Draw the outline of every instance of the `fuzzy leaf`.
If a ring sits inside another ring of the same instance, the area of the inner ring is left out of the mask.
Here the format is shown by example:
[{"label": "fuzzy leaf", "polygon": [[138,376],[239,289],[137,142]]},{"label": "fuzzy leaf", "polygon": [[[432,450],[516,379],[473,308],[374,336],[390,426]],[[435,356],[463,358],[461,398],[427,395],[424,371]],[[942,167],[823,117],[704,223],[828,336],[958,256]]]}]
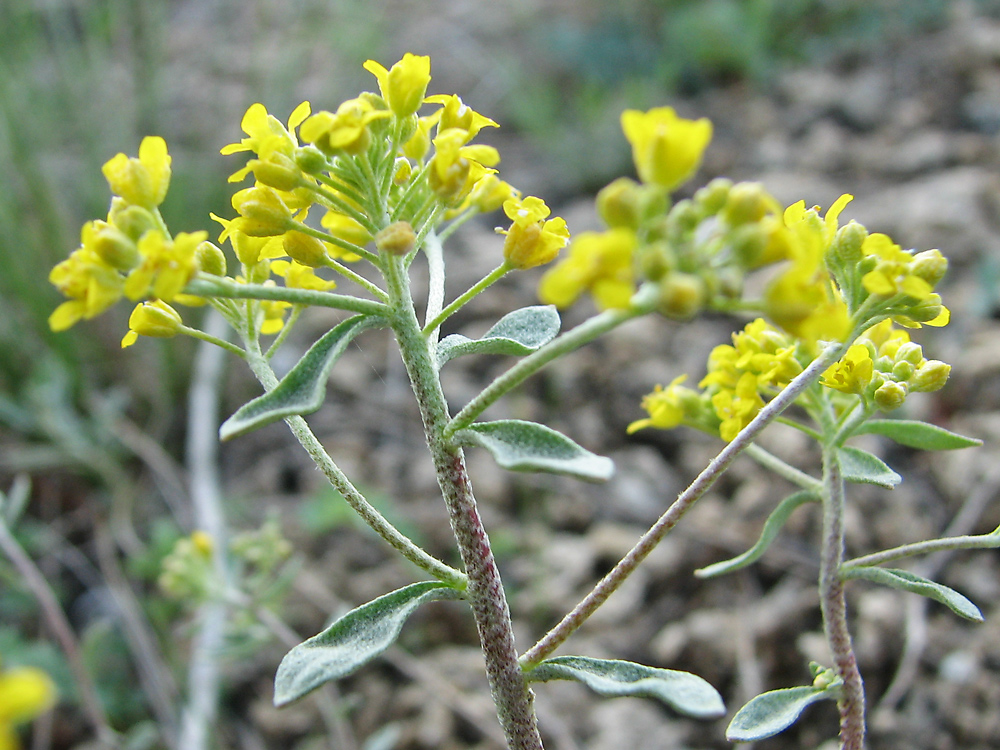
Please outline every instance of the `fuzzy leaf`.
[{"label": "fuzzy leaf", "polygon": [[885,419],[881,420],[871,420],[863,424],[858,433],[876,434],[888,437],[896,442],[909,447],[922,450],[951,450],[977,446],[982,444],[982,440],[966,437],[929,423],[914,420]]},{"label": "fuzzy leaf", "polygon": [[804,710],[811,704],[828,699],[835,700],[839,694],[840,682],[838,681],[825,688],[805,686],[774,690],[757,695],[741,708],[733,718],[726,731],[727,740],[734,742],[750,742],[768,738],[781,732],[796,722]]},{"label": "fuzzy leaf", "polygon": [[750,549],[740,555],[725,561],[718,562],[695,571],[695,575],[701,578],[710,578],[737,570],[751,564],[760,558],[775,538],[793,511],[807,502],[814,502],[818,499],[812,491],[802,490],[783,499],[766,520],[759,539]]},{"label": "fuzzy leaf", "polygon": [[961,617],[978,622],[984,621],[981,611],[967,598],[951,588],[922,577],[909,571],[876,567],[852,567],[844,570],[841,575],[846,579],[863,579],[896,589],[918,594],[942,603]]},{"label": "fuzzy leaf", "polygon": [[520,356],[532,353],[551,340],[558,334],[561,323],[560,318],[554,306],[531,306],[510,312],[502,318],[479,339],[474,340],[458,334],[449,335],[438,343],[437,352],[437,359],[439,367],[453,358],[469,354],[490,354]]},{"label": "fuzzy leaf", "polygon": [[379,320],[371,316],[359,315],[343,321],[314,343],[298,363],[285,375],[274,389],[245,404],[223,423],[220,429],[220,437],[223,441],[239,436],[284,417],[312,413],[322,405],[328,376],[332,367],[351,341],[363,330],[376,324]]},{"label": "fuzzy leaf", "polygon": [[533,471],[565,474],[589,481],[607,481],[614,471],[613,462],[608,458],[591,453],[560,433],[544,425],[520,420],[501,420],[492,422],[477,423],[457,432],[454,437],[459,444],[483,447],[490,452],[501,467],[514,471]]},{"label": "fuzzy leaf", "polygon": [[274,704],[280,707],[302,697],[322,684],[349,675],[381,654],[396,640],[405,621],[418,606],[427,601],[462,598],[461,592],[441,582],[432,581],[413,584],[380,597],[345,614],[324,631],[291,649],[282,660],[276,673]]},{"label": "fuzzy leaf", "polygon": [[562,656],[542,661],[525,676],[530,681],[571,680],[581,682],[603,697],[635,696],[658,699],[679,713],[693,718],[714,718],[724,715],[725,709],[721,696],[709,683],[700,677],[686,672],[650,667],[626,661],[600,659],[576,656]]},{"label": "fuzzy leaf", "polygon": [[856,447],[844,446],[838,452],[839,461],[844,479],[852,482],[874,484],[891,490],[902,481],[902,477],[876,456]]}]

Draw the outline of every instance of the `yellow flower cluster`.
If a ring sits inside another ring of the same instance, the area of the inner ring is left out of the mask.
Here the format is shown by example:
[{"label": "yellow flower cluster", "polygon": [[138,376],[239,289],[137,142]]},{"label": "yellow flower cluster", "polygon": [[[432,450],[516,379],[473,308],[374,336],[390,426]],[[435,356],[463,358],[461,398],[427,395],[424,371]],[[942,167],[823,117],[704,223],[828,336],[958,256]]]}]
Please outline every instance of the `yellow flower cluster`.
[{"label": "yellow flower cluster", "polygon": [[17,750],[20,746],[15,727],[29,721],[48,710],[55,704],[57,696],[55,686],[47,674],[41,670],[33,667],[15,667],[0,672],[0,750]]},{"label": "yellow flower cluster", "polygon": [[902,405],[909,393],[937,391],[944,386],[950,374],[951,367],[944,362],[925,359],[921,347],[911,341],[908,332],[893,327],[892,320],[887,319],[867,331],[848,350],[842,359],[827,369],[821,380],[822,385],[835,390],[857,395],[883,411],[890,411]]},{"label": "yellow flower cluster", "polygon": [[199,249],[207,237],[207,232],[168,234],[158,211],[169,187],[171,158],[162,137],[146,137],[140,146],[138,159],[119,153],[104,165],[103,172],[115,196],[107,220],[86,222],[81,233],[81,246],[51,271],[49,279],[69,300],[60,305],[49,318],[50,327],[56,331],[66,330],[80,320],[93,318],[113,305],[123,296],[135,301],[150,297],[160,300],[160,309],[171,309],[166,303],[176,300],[186,304],[198,304],[200,300],[182,296],[181,291],[199,270]]}]

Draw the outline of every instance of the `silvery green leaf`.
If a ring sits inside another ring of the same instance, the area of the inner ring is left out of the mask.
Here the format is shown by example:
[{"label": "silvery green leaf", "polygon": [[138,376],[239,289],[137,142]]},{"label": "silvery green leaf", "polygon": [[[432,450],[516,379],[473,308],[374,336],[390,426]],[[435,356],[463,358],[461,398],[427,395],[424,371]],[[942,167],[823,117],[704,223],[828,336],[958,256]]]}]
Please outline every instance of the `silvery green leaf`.
[{"label": "silvery green leaf", "polygon": [[291,649],[282,660],[276,673],[274,704],[281,706],[298,699],[325,683],[349,675],[381,654],[396,640],[405,621],[420,604],[428,601],[461,598],[463,593],[441,582],[432,581],[413,584],[380,597],[345,614],[324,631]]},{"label": "silvery green leaf", "polygon": [[850,482],[874,484],[891,490],[902,481],[902,477],[876,456],[856,447],[844,446],[839,449],[838,456],[843,478]]},{"label": "silvery green leaf", "polygon": [[377,324],[379,319],[365,315],[358,315],[343,321],[318,340],[313,345],[292,369],[285,375],[274,389],[245,404],[223,423],[220,429],[220,439],[225,440],[239,436],[284,417],[312,413],[321,407],[324,398],[327,380],[330,370],[352,340],[362,331]]},{"label": "silvery green leaf", "polygon": [[724,715],[725,709],[721,696],[706,680],[687,672],[650,667],[626,661],[600,659],[577,656],[562,656],[542,661],[525,675],[529,681],[572,680],[581,682],[603,697],[621,697],[625,696],[653,698],[661,701],[680,714],[696,718],[714,718]]},{"label": "silvery green leaf", "polygon": [[812,491],[802,490],[785,498],[768,517],[764,525],[760,538],[750,549],[740,555],[725,561],[718,562],[695,571],[695,575],[701,578],[710,578],[737,570],[746,566],[758,560],[770,545],[794,510],[808,502],[814,502],[818,499]]},{"label": "silvery green leaf", "polygon": [[491,422],[477,423],[455,433],[454,438],[458,444],[479,446],[489,451],[500,466],[513,471],[546,472],[569,475],[589,481],[606,481],[613,474],[614,466],[611,460],[588,451],[557,431],[540,424],[518,420],[502,420]]},{"label": "silvery green leaf", "polygon": [[437,359],[439,367],[455,357],[470,354],[490,354],[520,356],[532,353],[551,340],[558,334],[561,323],[560,318],[554,306],[531,306],[510,312],[502,318],[479,339],[474,340],[458,334],[449,335],[437,344]]},{"label": "silvery green leaf", "polygon": [[869,420],[860,427],[858,434],[876,434],[888,437],[896,442],[909,447],[924,450],[951,450],[977,446],[982,444],[982,440],[966,437],[929,423],[914,420],[883,419],[879,420]]},{"label": "silvery green leaf", "polygon": [[863,579],[896,589],[918,594],[942,603],[958,615],[973,621],[983,622],[982,612],[967,598],[953,589],[905,570],[874,567],[851,567],[843,570],[842,577],[846,579]]},{"label": "silvery green leaf", "polygon": [[838,680],[826,687],[804,686],[768,691],[753,698],[736,713],[726,731],[726,738],[733,742],[751,742],[767,738],[782,732],[798,720],[805,708],[814,703],[824,700],[836,700],[839,694],[841,682]]}]

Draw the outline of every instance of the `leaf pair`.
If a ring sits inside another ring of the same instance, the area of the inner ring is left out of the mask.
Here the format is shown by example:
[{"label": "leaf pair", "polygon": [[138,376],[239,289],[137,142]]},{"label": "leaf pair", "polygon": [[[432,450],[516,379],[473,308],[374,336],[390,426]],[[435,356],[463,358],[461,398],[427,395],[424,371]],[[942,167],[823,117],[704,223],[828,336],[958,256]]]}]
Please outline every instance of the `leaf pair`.
[{"label": "leaf pair", "polygon": [[[321,633],[290,650],[279,666],[275,680],[275,705],[282,706],[300,698],[325,683],[349,675],[384,652],[398,637],[405,620],[423,603],[430,601],[463,598],[463,593],[441,582],[424,582],[407,586],[350,611]],[[526,674],[528,681],[577,680],[604,697],[633,696],[658,699],[679,713],[696,718],[713,718],[723,715],[725,710],[721,697],[704,679],[688,673],[649,667],[625,661],[596,659],[576,656],[565,656],[542,661]]]}]

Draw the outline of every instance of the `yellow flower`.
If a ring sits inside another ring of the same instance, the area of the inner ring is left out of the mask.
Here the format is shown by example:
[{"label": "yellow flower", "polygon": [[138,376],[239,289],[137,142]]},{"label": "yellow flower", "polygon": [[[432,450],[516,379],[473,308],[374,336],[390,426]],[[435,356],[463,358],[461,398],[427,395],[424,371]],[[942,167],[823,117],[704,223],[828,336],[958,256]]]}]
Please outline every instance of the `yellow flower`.
[{"label": "yellow flower", "polygon": [[219,243],[229,240],[238,259],[242,263],[248,266],[253,266],[263,259],[268,259],[280,257],[284,255],[281,236],[261,237],[251,236],[240,230],[239,225],[243,220],[243,216],[233,220],[227,220],[210,212],[210,217],[223,226],[223,230],[218,239]]},{"label": "yellow flower", "polygon": [[877,259],[875,267],[861,278],[864,288],[871,294],[887,297],[903,294],[916,300],[926,300],[931,294],[934,288],[926,279],[913,273],[914,256],[904,251],[885,234],[873,233],[866,238],[862,244],[862,253],[866,256]]},{"label": "yellow flower", "polygon": [[342,151],[352,155],[358,155],[364,152],[371,143],[368,128],[371,123],[391,116],[390,111],[376,109],[368,99],[356,98],[344,102],[339,106],[336,113],[321,111],[310,117],[302,123],[300,134],[304,141],[315,144],[321,151],[332,154]]},{"label": "yellow flower", "polygon": [[182,319],[175,309],[160,300],[141,303],[134,308],[129,320],[129,331],[122,340],[121,347],[125,348],[135,343],[139,335],[150,337],[167,338],[175,336],[178,332],[182,325]]},{"label": "yellow flower", "polygon": [[[367,229],[352,217],[329,209],[319,222],[333,236],[362,248],[374,239]],[[327,251],[333,258],[350,262],[359,260],[361,256],[343,249],[336,245],[330,244]]]},{"label": "yellow flower", "polygon": [[52,331],[61,331],[69,328],[81,319],[91,319],[116,303],[123,295],[124,280],[118,270],[104,261],[94,248],[94,222],[88,222],[82,229],[82,246],[76,250],[65,260],[56,265],[50,272],[49,281],[69,300],[57,307],[48,320]]},{"label": "yellow flower", "polygon": [[113,193],[123,198],[126,202],[151,209],[161,205],[168,190],[171,173],[171,161],[164,138],[154,136],[146,136],[141,142],[137,159],[128,157],[123,153],[119,153],[103,165],[102,171]]},{"label": "yellow flower", "polygon": [[561,248],[565,246],[569,238],[569,232],[565,220],[560,217],[545,221],[551,211],[540,198],[530,196],[522,200],[515,198],[508,198],[503,204],[504,211],[513,222],[509,230],[500,230],[506,237],[503,250],[505,260],[515,268],[523,270],[546,264],[555,259]]},{"label": "yellow flower", "polygon": [[499,179],[494,173],[489,173],[477,181],[473,186],[468,199],[469,204],[476,207],[481,213],[489,213],[503,206],[508,199],[519,199],[521,195],[520,191],[514,188],[508,183]]},{"label": "yellow flower", "polygon": [[336,282],[324,279],[316,275],[314,268],[303,265],[295,261],[275,260],[270,263],[271,271],[276,275],[284,278],[286,287],[305,289],[317,291],[328,291],[336,288]]},{"label": "yellow flower", "polygon": [[763,401],[758,391],[757,378],[753,373],[745,372],[739,379],[734,389],[726,389],[720,391],[712,397],[712,403],[717,415],[722,421],[720,428],[720,437],[727,442],[732,441],[740,431],[750,423],[764,405]]},{"label": "yellow flower", "polygon": [[16,667],[0,672],[0,750],[16,750],[20,747],[14,726],[27,722],[48,710],[55,704],[57,696],[55,686],[50,677],[42,670],[32,667]]},{"label": "yellow flower", "polygon": [[426,56],[417,56],[407,52],[400,61],[387,70],[379,63],[370,59],[365,62],[363,67],[377,77],[382,96],[392,111],[399,117],[406,117],[417,112],[421,105],[428,85],[431,79],[430,72],[430,58]]},{"label": "yellow flower", "polygon": [[633,261],[637,240],[634,232],[625,228],[615,228],[602,233],[587,232],[577,235],[570,246],[568,256],[543,276],[539,288],[539,297],[543,302],[564,308],[574,303],[584,291],[590,291],[600,309],[627,308],[635,291]]},{"label": "yellow flower", "polygon": [[472,140],[480,131],[484,127],[499,127],[496,122],[466,106],[458,95],[435,95],[426,98],[427,103],[441,104],[443,108],[440,113],[440,118],[438,130],[439,135],[445,130],[458,129],[464,132],[464,143]]},{"label": "yellow flower", "polygon": [[644,397],[642,403],[642,408],[646,410],[650,417],[632,422],[627,429],[628,435],[651,426],[660,429],[671,429],[683,423],[686,413],[685,403],[693,398],[697,398],[697,394],[693,390],[680,386],[686,379],[687,375],[680,375],[672,380],[665,389],[661,386],[656,386],[653,392]]},{"label": "yellow flower", "polygon": [[240,214],[240,218],[234,221],[234,226],[247,235],[258,237],[267,237],[280,235],[291,228],[292,211],[277,191],[267,186],[256,186],[238,191],[233,195],[231,202],[235,210]]},{"label": "yellow flower", "polygon": [[239,142],[226,145],[219,152],[224,155],[247,151],[255,152],[259,158],[267,160],[272,153],[280,153],[291,156],[298,143],[293,132],[310,115],[310,104],[306,100],[296,107],[290,115],[287,128],[280,123],[275,117],[269,114],[263,104],[255,103],[245,113],[241,123],[241,128],[248,135]]},{"label": "yellow flower", "polygon": [[172,240],[159,231],[151,230],[140,239],[138,246],[141,264],[128,274],[124,287],[125,294],[133,301],[149,296],[168,302],[174,299],[197,272],[196,250],[199,244],[207,238],[207,232],[180,233]]},{"label": "yellow flower", "polygon": [[433,141],[435,152],[429,164],[428,183],[432,190],[444,201],[451,204],[458,204],[469,194],[473,185],[485,176],[501,160],[496,148],[484,145],[464,145],[467,141],[466,132],[457,128],[451,128],[439,132]]},{"label": "yellow flower", "polygon": [[874,370],[874,364],[867,346],[860,344],[854,344],[848,349],[843,358],[825,371],[821,379],[821,384],[827,387],[847,393],[862,395],[871,382]]},{"label": "yellow flower", "polygon": [[625,110],[621,117],[621,124],[626,138],[632,146],[634,162],[638,173],[643,182],[656,184],[668,189],[673,189],[690,177],[699,166],[704,152],[712,136],[712,123],[704,118],[695,121],[679,118],[672,107],[653,108],[646,113],[635,110]]}]

